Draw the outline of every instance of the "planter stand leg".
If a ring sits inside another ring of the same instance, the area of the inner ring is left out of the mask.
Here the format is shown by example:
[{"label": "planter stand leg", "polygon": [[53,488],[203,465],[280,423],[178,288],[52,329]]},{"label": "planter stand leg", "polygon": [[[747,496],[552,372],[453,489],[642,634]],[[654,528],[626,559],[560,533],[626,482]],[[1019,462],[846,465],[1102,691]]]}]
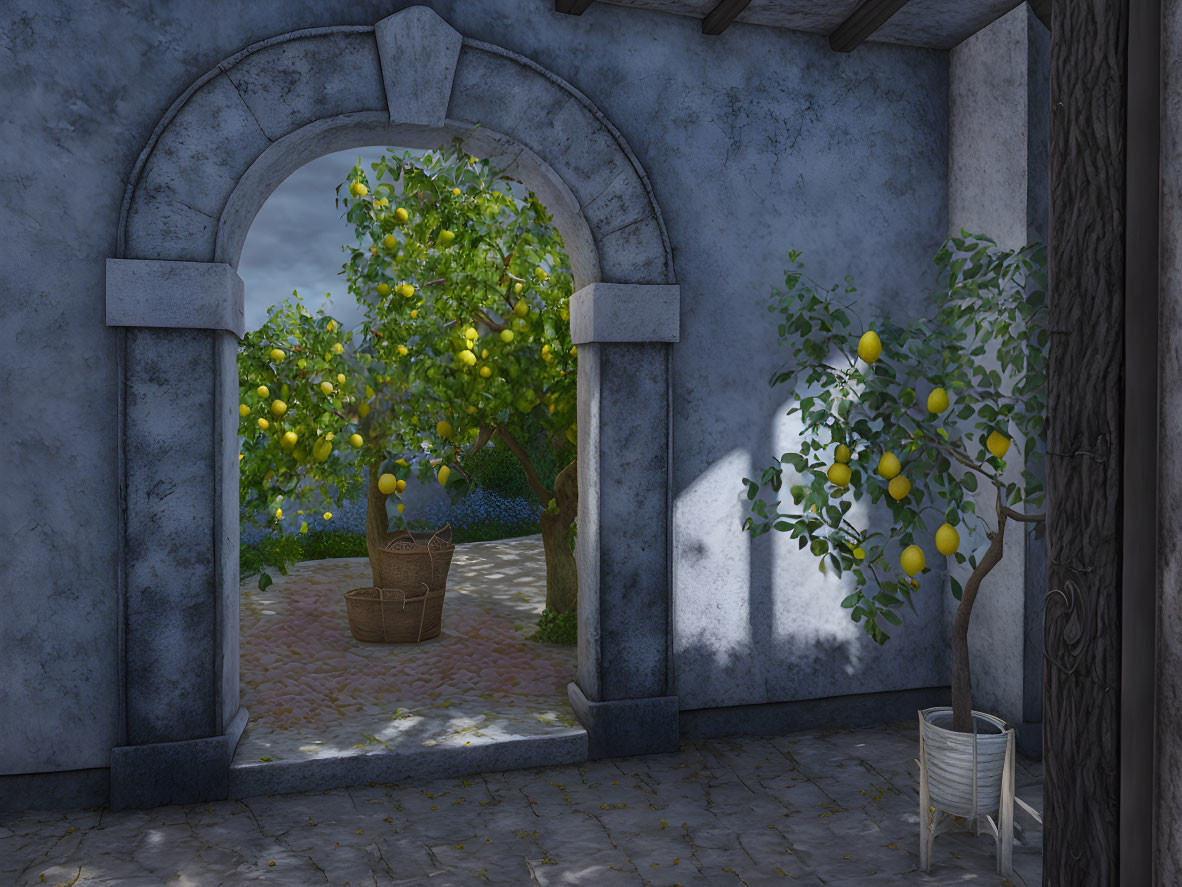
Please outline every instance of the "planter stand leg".
[{"label": "planter stand leg", "polygon": [[923,736],[923,716],[921,711],[919,716],[920,722],[920,755],[919,759],[920,779],[919,797],[920,861],[920,867],[926,872],[930,872],[933,840],[933,819],[930,807],[927,772],[927,762]]},{"label": "planter stand leg", "polygon": [[1003,773],[998,826],[997,847],[998,873],[1008,878],[1013,875],[1012,858],[1013,846],[1015,785],[1015,734],[1011,729],[1007,745]]}]

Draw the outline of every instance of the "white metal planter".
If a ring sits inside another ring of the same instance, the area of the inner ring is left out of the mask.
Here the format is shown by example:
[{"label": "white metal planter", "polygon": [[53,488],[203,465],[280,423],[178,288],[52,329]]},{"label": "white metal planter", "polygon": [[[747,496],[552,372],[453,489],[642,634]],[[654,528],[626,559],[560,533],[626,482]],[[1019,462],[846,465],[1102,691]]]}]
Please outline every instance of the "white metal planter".
[{"label": "white metal planter", "polygon": [[955,824],[953,817],[964,817],[978,830],[983,822],[997,842],[997,872],[1005,876],[1012,875],[1013,822],[1015,802],[1041,822],[1041,817],[1031,807],[1015,797],[1015,734],[999,717],[972,711],[974,733],[960,733],[952,730],[952,711],[950,707],[934,707],[919,711],[920,739],[920,862],[924,871],[930,871],[934,838]]}]

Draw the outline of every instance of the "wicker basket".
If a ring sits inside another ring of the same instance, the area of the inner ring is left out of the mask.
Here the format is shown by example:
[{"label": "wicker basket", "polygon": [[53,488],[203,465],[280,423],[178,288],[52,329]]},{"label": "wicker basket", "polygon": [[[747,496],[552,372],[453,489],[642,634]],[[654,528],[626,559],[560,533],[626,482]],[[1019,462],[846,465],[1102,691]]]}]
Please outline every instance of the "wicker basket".
[{"label": "wicker basket", "polygon": [[382,548],[377,550],[377,557],[380,587],[389,590],[415,590],[426,586],[431,592],[444,590],[455,547],[451,540],[451,526],[446,526],[439,531],[418,533],[403,531],[397,534]]},{"label": "wicker basket", "polygon": [[346,609],[351,633],[356,640],[371,643],[415,643],[436,637],[440,634],[445,590],[431,590],[422,585],[419,592],[407,592],[386,588],[371,587],[354,589],[345,593]]}]

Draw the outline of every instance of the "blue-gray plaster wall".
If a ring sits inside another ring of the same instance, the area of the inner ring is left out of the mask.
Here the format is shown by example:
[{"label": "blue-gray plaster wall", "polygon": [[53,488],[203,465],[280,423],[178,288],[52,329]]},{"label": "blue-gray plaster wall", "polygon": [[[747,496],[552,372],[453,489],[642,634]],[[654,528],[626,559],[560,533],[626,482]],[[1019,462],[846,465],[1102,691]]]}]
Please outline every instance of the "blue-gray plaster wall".
[{"label": "blue-gray plaster wall", "polygon": [[[575,85],[620,129],[648,172],[672,242],[682,305],[681,342],[673,350],[674,431],[673,604],[675,691],[687,709],[947,684],[940,575],[929,576],[917,600],[921,612],[881,650],[837,606],[843,590],[780,538],[748,539],[740,530],[740,478],[784,450],[793,428],[782,419],[788,393],[765,383],[781,360],[766,300],[792,248],[803,250],[810,269],[823,282],[854,275],[867,307],[903,317],[919,309],[935,252],[947,228],[948,53],[869,43],[848,56],[831,53],[824,37],[736,24],[719,38],[704,38],[696,21],[598,4],[578,18],[556,14],[548,0],[427,2],[460,33],[522,53]],[[0,93],[4,95],[0,205],[0,371],[10,382],[0,411],[8,456],[0,505],[0,596],[6,616],[0,623],[0,774],[107,767],[112,746],[125,745],[118,669],[116,335],[104,319],[104,262],[116,254],[116,233],[126,178],[165,109],[201,74],[247,44],[291,30],[341,24],[370,25],[410,3],[372,0],[245,4],[229,1],[167,5],[18,0],[7,5],[0,28]]]}]

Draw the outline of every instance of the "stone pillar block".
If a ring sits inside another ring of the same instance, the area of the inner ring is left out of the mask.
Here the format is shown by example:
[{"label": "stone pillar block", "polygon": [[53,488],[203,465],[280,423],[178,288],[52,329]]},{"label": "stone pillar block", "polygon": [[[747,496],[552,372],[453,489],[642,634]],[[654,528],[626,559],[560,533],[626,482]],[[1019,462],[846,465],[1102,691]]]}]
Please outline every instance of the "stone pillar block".
[{"label": "stone pillar block", "polygon": [[[677,750],[677,704],[670,690],[670,587],[668,545],[668,517],[670,432],[668,394],[670,345],[657,342],[589,344],[580,347],[578,398],[580,508],[576,541],[580,588],[578,614],[580,657],[572,703],[588,732],[594,756]],[[634,717],[638,705],[646,712],[646,729],[637,732]]]},{"label": "stone pillar block", "polygon": [[572,342],[576,345],[611,342],[679,342],[680,287],[675,285],[639,285],[596,282],[573,293],[570,302],[570,322]]},{"label": "stone pillar block", "polygon": [[202,262],[108,259],[106,269],[106,322],[108,326],[182,328],[230,331],[240,339],[244,334],[244,284],[230,265]]}]

